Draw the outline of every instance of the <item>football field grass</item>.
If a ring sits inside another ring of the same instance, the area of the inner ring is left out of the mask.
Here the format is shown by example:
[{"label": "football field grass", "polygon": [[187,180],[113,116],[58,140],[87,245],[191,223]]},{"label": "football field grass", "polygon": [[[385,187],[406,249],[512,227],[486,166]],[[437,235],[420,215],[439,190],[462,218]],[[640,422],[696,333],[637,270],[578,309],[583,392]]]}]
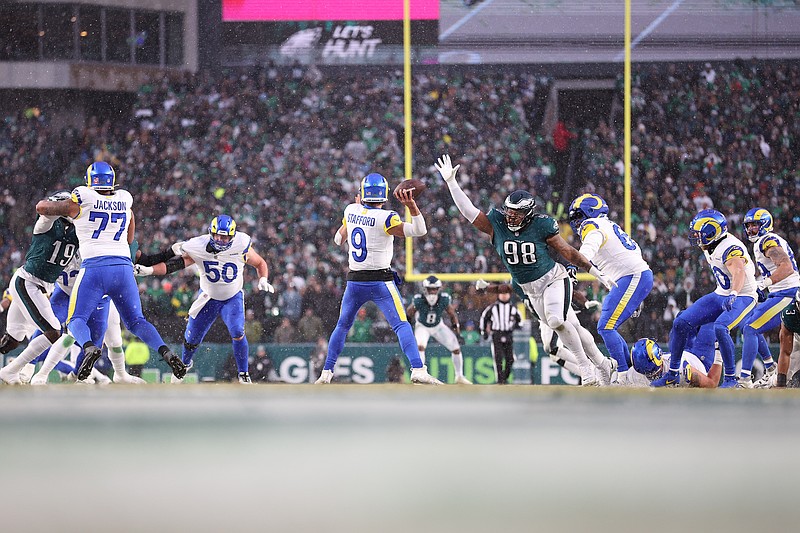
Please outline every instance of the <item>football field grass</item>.
[{"label": "football field grass", "polygon": [[797,527],[793,520],[800,439],[800,395],[795,391],[728,391],[601,389],[549,386],[507,386],[439,387],[371,385],[158,386],[90,388],[63,384],[45,389],[0,386],[0,518],[3,531],[515,531],[789,531]]}]

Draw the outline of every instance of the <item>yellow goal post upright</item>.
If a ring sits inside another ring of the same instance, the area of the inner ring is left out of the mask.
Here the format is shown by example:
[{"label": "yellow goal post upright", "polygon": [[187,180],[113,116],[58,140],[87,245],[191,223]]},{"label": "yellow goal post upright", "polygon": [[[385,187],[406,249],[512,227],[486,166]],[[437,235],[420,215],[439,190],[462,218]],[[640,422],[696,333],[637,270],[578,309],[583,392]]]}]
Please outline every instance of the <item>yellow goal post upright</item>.
[{"label": "yellow goal post upright", "polygon": [[[631,234],[631,64],[631,0],[625,0],[624,27],[624,171],[624,226],[626,233]],[[404,179],[412,179],[412,157],[411,54],[410,0],[403,0],[404,6],[403,36],[404,56],[404,120],[405,170]],[[456,273],[436,272],[414,273],[414,238],[405,238],[405,280],[409,282],[418,282],[433,274],[443,281],[458,282],[471,282],[480,279],[497,282],[506,282],[511,280],[509,273]],[[578,281],[590,281],[596,278],[587,273],[578,273]],[[410,213],[406,208],[406,220],[410,221]]]}]

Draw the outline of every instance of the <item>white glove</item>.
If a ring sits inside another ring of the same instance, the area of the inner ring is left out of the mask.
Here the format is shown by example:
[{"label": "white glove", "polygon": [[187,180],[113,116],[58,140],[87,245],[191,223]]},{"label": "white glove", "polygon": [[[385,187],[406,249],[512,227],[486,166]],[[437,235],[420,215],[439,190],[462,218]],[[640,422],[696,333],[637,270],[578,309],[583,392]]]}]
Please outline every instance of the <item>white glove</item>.
[{"label": "white glove", "polygon": [[153,275],[154,270],[153,267],[150,267],[138,264],[134,264],[134,274],[141,277]]},{"label": "white glove", "polygon": [[616,282],[610,278],[601,271],[595,266],[593,266],[589,269],[588,273],[594,276],[604,285],[607,290],[612,290],[610,289],[617,286]]},{"label": "white glove", "polygon": [[258,284],[258,288],[263,291],[271,293],[274,293],[275,291],[274,287],[270,284],[267,277],[261,277],[259,280]]},{"label": "white glove", "polygon": [[477,279],[475,286],[478,291],[483,290],[487,288],[490,284],[484,280],[483,279],[479,279],[478,281]]},{"label": "white glove", "polygon": [[454,168],[452,165],[449,155],[445,154],[439,158],[434,166],[438,170],[442,177],[446,181],[450,181],[455,179],[457,171],[461,167],[458,165]]},{"label": "white glove", "polygon": [[182,256],[183,254],[183,246],[185,243],[185,241],[178,241],[171,246],[171,248],[173,252],[176,256]]},{"label": "white glove", "polygon": [[585,302],[584,307],[588,310],[601,307],[602,303],[596,300],[589,300]]},{"label": "white glove", "polygon": [[773,283],[770,277],[761,277],[757,282],[757,288],[761,290],[765,290],[773,284]]}]

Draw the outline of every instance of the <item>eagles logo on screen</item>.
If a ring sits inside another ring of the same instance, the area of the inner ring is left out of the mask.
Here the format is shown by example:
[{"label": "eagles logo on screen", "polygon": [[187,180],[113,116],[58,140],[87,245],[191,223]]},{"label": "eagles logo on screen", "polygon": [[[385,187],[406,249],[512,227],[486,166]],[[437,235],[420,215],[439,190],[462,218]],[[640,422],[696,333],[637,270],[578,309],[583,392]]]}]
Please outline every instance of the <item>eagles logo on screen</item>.
[{"label": "eagles logo on screen", "polygon": [[291,57],[308,54],[312,52],[321,39],[323,30],[320,26],[315,28],[310,28],[299,31],[290,36],[280,47],[280,54]]}]

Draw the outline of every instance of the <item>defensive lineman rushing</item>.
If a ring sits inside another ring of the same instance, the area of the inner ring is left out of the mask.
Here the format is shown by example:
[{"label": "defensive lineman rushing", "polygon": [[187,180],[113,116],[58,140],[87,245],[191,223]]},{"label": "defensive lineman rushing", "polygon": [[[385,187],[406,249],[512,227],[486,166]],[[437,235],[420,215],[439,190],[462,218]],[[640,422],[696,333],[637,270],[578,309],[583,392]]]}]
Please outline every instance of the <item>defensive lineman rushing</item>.
[{"label": "defensive lineman rushing", "polygon": [[356,200],[345,208],[342,224],[334,234],[334,242],[339,245],[346,241],[349,247],[349,271],[338,322],[330,338],[327,358],[317,384],[326,384],[331,382],[336,361],[344,347],[346,335],[352,326],[357,312],[368,300],[376,303],[397,335],[402,349],[411,364],[411,381],[415,383],[442,384],[439,380],[429,375],[420,357],[416,340],[407,318],[391,267],[394,237],[416,237],[425,235],[427,231],[424,218],[418,208],[410,189],[395,190],[395,197],[410,210],[412,223],[403,223],[397,213],[382,207],[388,201],[389,187],[387,180],[379,173],[371,173],[362,179],[360,193]]},{"label": "defensive lineman rushing", "polygon": [[[232,338],[234,358],[237,366],[239,382],[245,384],[251,383],[248,365],[249,347],[244,328],[245,313],[243,293],[244,265],[250,265],[257,270],[259,276],[258,289],[268,292],[275,292],[268,280],[269,271],[265,260],[252,248],[250,235],[236,231],[236,223],[229,215],[219,215],[212,220],[208,229],[208,234],[195,237],[183,243],[180,249],[183,255],[149,267],[136,265],[135,270],[138,275],[166,275],[196,263],[201,268],[200,293],[190,309],[183,350],[182,361],[188,368],[192,366],[194,354],[217,317],[221,316]],[[174,375],[171,382],[178,383],[183,379]]]},{"label": "defensive lineman rushing", "polygon": [[[44,334],[33,339],[17,358],[0,370],[0,380],[10,384],[20,384],[19,374],[23,367],[37,357],[60,337],[61,323],[54,313],[47,295],[52,291],[53,285],[78,249],[78,237],[74,223],[58,212],[41,213],[34,227],[31,245],[26,255],[25,264],[14,273],[10,285],[12,299],[7,318],[7,331],[0,341],[0,354],[6,354],[37,328]],[[63,192],[49,197],[48,204],[64,207],[69,204],[69,193]]]},{"label": "defensive lineman rushing", "polygon": [[172,369],[174,375],[181,377],[187,372],[185,366],[177,356],[171,352],[155,328],[143,317],[137,283],[134,277],[129,245],[134,241],[135,220],[132,208],[133,198],[128,191],[117,189],[115,172],[109,164],[101,161],[88,166],[86,173],[86,185],[75,188],[68,202],[40,201],[35,208],[41,215],[70,217],[75,225],[82,262],[70,300],[68,322],[69,333],[84,350],[85,358],[78,371],[78,379],[82,380],[89,376],[94,365],[101,355],[101,349],[93,343],[87,322],[105,294],[114,302],[127,329],[157,351]]},{"label": "defensive lineman rushing", "polygon": [[[536,315],[547,321],[548,325],[557,332],[565,345],[577,358],[583,385],[591,385],[609,382],[614,365],[599,352],[587,353],[584,348],[579,330],[580,326],[577,317],[571,307],[572,284],[563,265],[555,262],[550,256],[550,248],[567,260],[594,275],[609,289],[615,283],[562,238],[559,233],[558,223],[549,216],[534,213],[535,200],[527,191],[515,191],[506,198],[502,211],[492,208],[487,215],[475,207],[456,181],[456,174],[460,165],[453,168],[449,155],[443,155],[435,166],[445,181],[457,207],[464,217],[478,229],[490,237],[495,249],[512,277],[528,298]],[[589,359],[598,370],[598,377]]]},{"label": "defensive lineman rushing", "polygon": [[580,252],[617,283],[603,300],[601,316],[597,326],[598,332],[603,339],[610,354],[618,362],[617,384],[622,385],[627,384],[627,376],[629,351],[627,343],[617,330],[641,305],[652,289],[653,283],[653,275],[648,265],[644,260],[639,245],[615,223],[608,219],[609,207],[601,197],[590,194],[585,194],[578,197],[572,202],[569,213],[570,224],[581,240]]},{"label": "defensive lineman rushing", "polygon": [[[689,337],[695,335],[701,326],[708,323],[714,323],[715,335],[722,357],[725,376],[721,388],[737,387],[735,371],[734,344],[729,331],[741,324],[756,305],[755,267],[743,243],[727,231],[727,220],[723,214],[713,209],[707,209],[699,212],[690,223],[689,239],[692,244],[700,246],[716,279],[717,287],[715,291],[701,297],[686,310],[678,315],[673,323],[669,344],[671,354],[683,353]],[[679,384],[680,359],[670,361],[670,369],[650,384],[655,387],[670,386]]]},{"label": "defensive lineman rushing", "polygon": [[[430,276],[423,281],[423,294],[415,294],[411,304],[407,307],[406,312],[409,317],[417,316],[414,332],[422,362],[425,363],[425,349],[431,336],[450,351],[454,369],[456,384],[472,384],[463,374],[463,358],[460,347],[460,324],[449,293],[442,291],[442,281],[435,276]],[[442,318],[445,311],[449,317],[453,329],[451,329],[443,322]]]},{"label": "defensive lineman rushing", "polygon": [[775,372],[776,368],[763,334],[781,325],[780,313],[791,303],[800,284],[800,277],[792,249],[786,240],[773,232],[773,217],[765,208],[754,208],[747,212],[743,222],[745,233],[749,241],[753,242],[754,256],[760,277],[757,282],[758,289],[770,291],[766,301],[759,303],[744,322],[742,330],[744,339],[742,353],[742,366],[738,385],[748,389],[753,386],[751,372],[756,355],[760,354],[764,362],[766,370],[759,387],[767,383]]}]

